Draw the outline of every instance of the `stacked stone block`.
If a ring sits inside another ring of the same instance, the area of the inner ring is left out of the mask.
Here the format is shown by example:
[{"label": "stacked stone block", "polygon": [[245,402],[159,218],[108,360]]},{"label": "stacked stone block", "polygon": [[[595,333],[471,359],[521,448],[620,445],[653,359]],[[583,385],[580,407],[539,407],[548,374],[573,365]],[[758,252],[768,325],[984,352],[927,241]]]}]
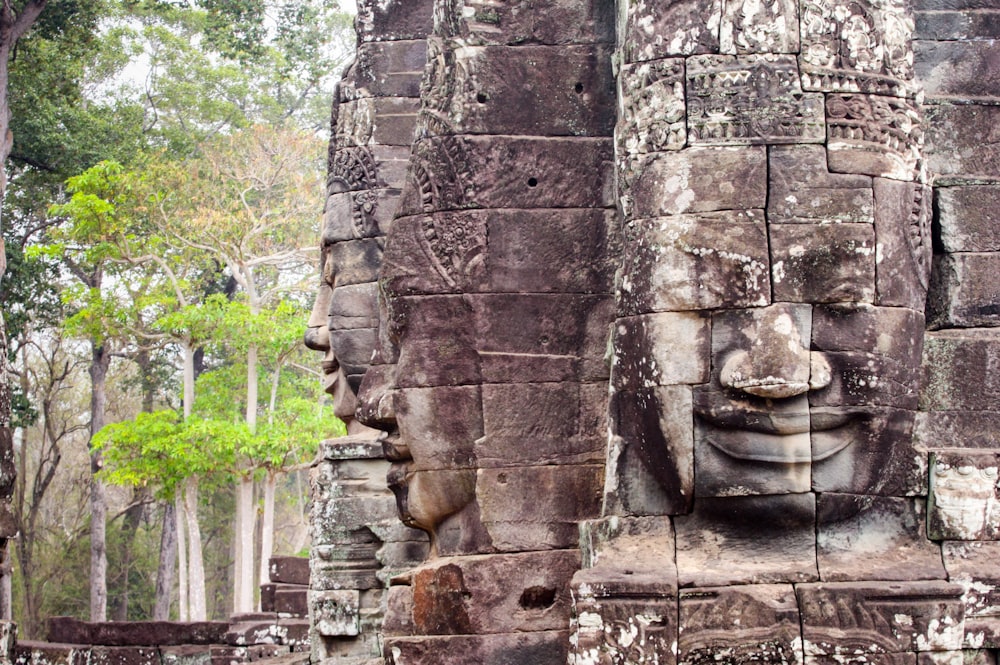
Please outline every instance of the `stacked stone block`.
[{"label": "stacked stone block", "polygon": [[312,662],[318,665],[382,662],[382,626],[387,605],[389,581],[395,576],[420,564],[427,552],[426,535],[401,524],[396,514],[395,501],[384,480],[390,464],[383,457],[381,444],[371,440],[346,437],[323,442],[311,473],[312,501],[311,506],[312,544],[309,563],[308,600]]},{"label": "stacked stone block", "polygon": [[963,645],[966,649],[1000,648],[1000,613],[992,590],[1000,580],[1000,518],[997,476],[1000,465],[1000,409],[994,368],[1000,358],[1000,291],[995,274],[1000,264],[1000,217],[995,204],[1000,187],[1000,154],[996,139],[997,104],[1000,99],[997,59],[1000,50],[995,42],[1000,5],[988,3],[921,1],[916,3],[915,65],[926,90],[925,111],[929,119],[926,153],[929,176],[934,186],[934,266],[928,303],[928,321],[933,330],[927,334],[917,440],[929,453],[928,537],[943,543],[944,563],[949,579],[963,586],[966,630]]}]

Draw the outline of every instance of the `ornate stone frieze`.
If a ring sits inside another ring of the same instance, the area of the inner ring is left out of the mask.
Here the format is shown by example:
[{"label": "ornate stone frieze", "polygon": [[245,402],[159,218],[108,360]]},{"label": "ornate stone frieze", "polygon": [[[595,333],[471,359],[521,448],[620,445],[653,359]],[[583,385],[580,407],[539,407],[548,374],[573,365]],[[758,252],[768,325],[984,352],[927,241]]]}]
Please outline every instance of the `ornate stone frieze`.
[{"label": "ornate stone frieze", "polygon": [[626,161],[638,154],[681,149],[686,143],[684,72],[684,59],[658,60],[623,66],[618,77],[621,112],[615,132],[618,149],[618,159]]},{"label": "ornate stone frieze", "polygon": [[803,92],[800,86],[797,66],[794,56],[768,55],[742,56],[696,56],[687,59],[687,114],[688,140],[691,145],[725,145],[822,142],[825,137],[823,102],[821,94]]},{"label": "ornate stone frieze", "polygon": [[917,179],[923,138],[923,129],[919,111],[911,101],[895,97],[870,94],[828,94],[826,102],[827,141],[829,153],[829,166],[831,171],[864,174],[902,180]]},{"label": "ornate stone frieze", "polygon": [[911,42],[914,24],[905,0],[859,0],[847,3],[830,0],[804,0],[801,11],[800,30],[803,87],[808,90],[859,92],[911,97],[917,91],[912,84],[913,72],[913,51]]}]

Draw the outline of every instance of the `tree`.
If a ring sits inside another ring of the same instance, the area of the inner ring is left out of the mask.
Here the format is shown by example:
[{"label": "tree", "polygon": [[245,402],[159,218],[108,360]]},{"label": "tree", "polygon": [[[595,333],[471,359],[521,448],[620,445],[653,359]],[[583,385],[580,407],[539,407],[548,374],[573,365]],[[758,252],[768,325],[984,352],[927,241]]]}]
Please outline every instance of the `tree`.
[{"label": "tree", "polygon": [[[218,137],[203,148],[201,157],[186,161],[185,168],[175,171],[167,189],[172,192],[159,202],[156,223],[161,233],[177,246],[204,252],[222,263],[241,289],[247,308],[245,320],[232,323],[230,339],[242,342],[247,372],[245,421],[252,435],[256,432],[259,407],[258,378],[260,340],[253,332],[255,317],[261,317],[266,307],[280,301],[281,296],[302,285],[310,270],[306,247],[312,247],[316,211],[323,207],[317,196],[322,190],[321,162],[322,146],[313,136],[292,130],[255,126],[229,136]],[[254,576],[252,538],[254,529],[253,492],[254,465],[244,460],[237,480],[236,557],[234,588],[234,612],[250,612],[253,607]]]},{"label": "tree", "polygon": [[[76,312],[67,322],[69,329],[87,339],[91,348],[90,375],[90,440],[104,427],[107,404],[107,375],[112,355],[112,346],[123,321],[123,313],[106,291],[106,278],[118,270],[116,241],[129,235],[131,219],[120,212],[118,205],[128,200],[128,188],[120,164],[103,162],[80,175],[70,179],[67,184],[72,197],[68,203],[53,206],[49,212],[65,219],[67,224],[53,233],[58,241],[45,249],[49,252],[61,252],[63,261],[77,281],[76,287],[66,291],[75,302]],[[91,467],[92,477],[90,499],[91,520],[90,621],[105,621],[107,617],[106,499],[104,485],[97,476],[103,465],[100,448],[91,446]]]},{"label": "tree", "polygon": [[[29,0],[17,10],[12,0],[3,0],[0,6],[0,202],[4,197],[7,181],[6,163],[13,144],[13,138],[10,128],[11,112],[8,97],[9,63],[12,51],[18,41],[38,18],[48,0]],[[8,344],[2,309],[0,312],[0,459],[13,459],[13,436],[11,428],[11,392],[8,376]],[[0,520],[0,555],[6,548],[6,540],[15,534],[10,513],[9,497],[13,488],[13,465],[3,470],[0,482],[0,495],[3,499]],[[2,233],[0,233],[0,280],[6,271],[6,252]],[[2,614],[9,619],[9,601],[4,601]],[[3,585],[6,590],[10,586],[6,578]]]}]

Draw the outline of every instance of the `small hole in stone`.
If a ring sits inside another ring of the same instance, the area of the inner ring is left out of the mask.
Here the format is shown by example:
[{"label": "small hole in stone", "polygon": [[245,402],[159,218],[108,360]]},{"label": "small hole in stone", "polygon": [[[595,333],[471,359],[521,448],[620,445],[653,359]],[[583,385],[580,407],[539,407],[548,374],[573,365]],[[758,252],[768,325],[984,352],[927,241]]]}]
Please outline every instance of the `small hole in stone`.
[{"label": "small hole in stone", "polygon": [[632,575],[634,571],[630,570],[625,570],[622,572],[626,575]]},{"label": "small hole in stone", "polygon": [[498,483],[502,484],[506,484],[508,479],[506,473],[502,473],[498,474],[497,479]]},{"label": "small hole in stone", "polygon": [[524,590],[519,600],[520,606],[525,609],[544,609],[550,607],[554,604],[556,595],[556,589],[539,586],[533,586]]},{"label": "small hole in stone", "polygon": [[529,187],[533,187],[537,186],[538,182],[538,180],[534,177],[530,177],[527,181],[527,183]]},{"label": "small hole in stone", "polygon": [[577,82],[574,87],[574,89],[577,94],[581,94],[584,90],[584,86],[581,82]]},{"label": "small hole in stone", "polygon": [[483,104],[488,100],[488,96],[484,93],[480,92],[476,94],[476,99],[478,103]]}]

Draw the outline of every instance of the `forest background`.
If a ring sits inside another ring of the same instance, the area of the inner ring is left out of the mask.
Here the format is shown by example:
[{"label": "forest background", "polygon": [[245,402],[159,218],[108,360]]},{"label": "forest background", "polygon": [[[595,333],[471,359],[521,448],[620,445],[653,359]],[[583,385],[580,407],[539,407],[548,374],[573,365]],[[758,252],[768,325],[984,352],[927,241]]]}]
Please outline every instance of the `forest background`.
[{"label": "forest background", "polygon": [[[93,620],[220,619],[252,609],[269,552],[302,554],[309,544],[304,517],[308,488],[303,472],[320,440],[342,432],[321,392],[314,359],[300,343],[318,278],[316,265],[333,89],[353,47],[352,17],[334,0],[49,0],[9,55],[9,101],[13,139],[1,220],[7,265],[0,292],[9,341],[6,369],[13,392],[12,422],[17,478],[12,507],[18,536],[10,541],[0,593],[0,614],[17,621],[22,638],[42,639],[47,616],[68,615]],[[4,9],[24,13],[40,0],[4,0]]]}]

